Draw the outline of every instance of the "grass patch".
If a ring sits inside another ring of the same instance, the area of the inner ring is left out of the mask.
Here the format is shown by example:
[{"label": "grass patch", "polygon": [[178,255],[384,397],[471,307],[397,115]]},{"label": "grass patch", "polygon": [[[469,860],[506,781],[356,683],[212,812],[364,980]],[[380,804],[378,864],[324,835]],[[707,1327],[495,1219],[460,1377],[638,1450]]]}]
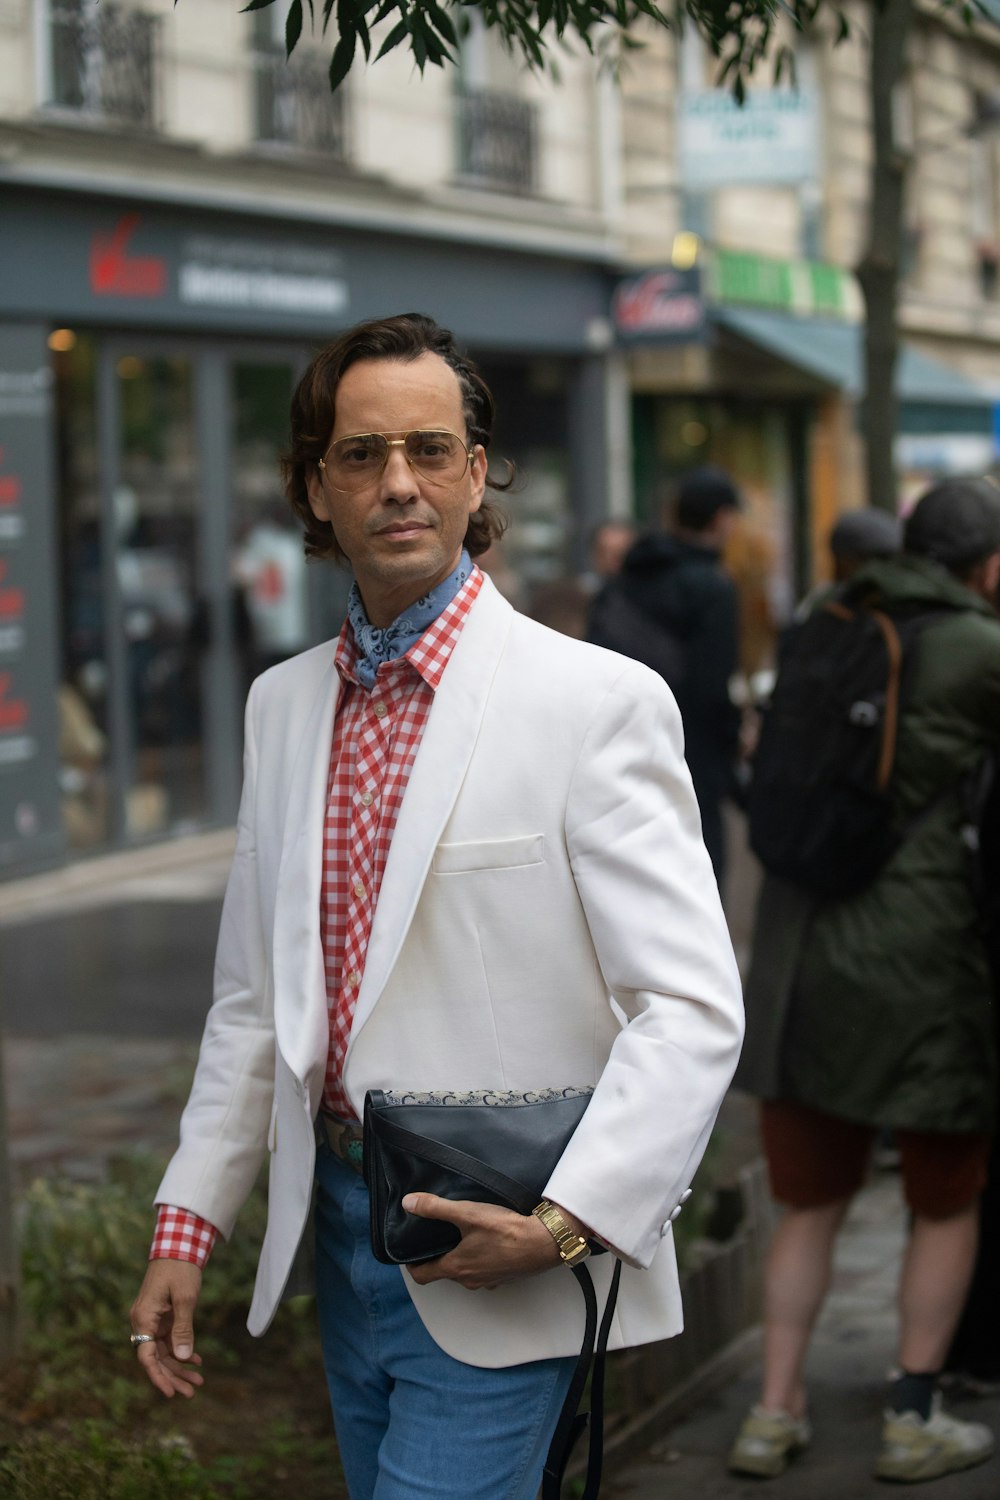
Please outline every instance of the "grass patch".
[{"label": "grass patch", "polygon": [[347,1500],[333,1435],[312,1301],[303,1298],[283,1306],[264,1342],[251,1339],[244,1326],[267,1209],[263,1183],[254,1191],[230,1244],[218,1244],[206,1273],[196,1321],[196,1342],[204,1360],[205,1385],[192,1400],[166,1401],[147,1384],[128,1342],[128,1311],[141,1279],[153,1226],[150,1206],[163,1164],[146,1156],[114,1161],[107,1181],[92,1185],[55,1177],[35,1181],[24,1195],[20,1228],[24,1327],[23,1354],[0,1381],[0,1493],[4,1500],[235,1500],[270,1500],[286,1492],[301,1500]]}]

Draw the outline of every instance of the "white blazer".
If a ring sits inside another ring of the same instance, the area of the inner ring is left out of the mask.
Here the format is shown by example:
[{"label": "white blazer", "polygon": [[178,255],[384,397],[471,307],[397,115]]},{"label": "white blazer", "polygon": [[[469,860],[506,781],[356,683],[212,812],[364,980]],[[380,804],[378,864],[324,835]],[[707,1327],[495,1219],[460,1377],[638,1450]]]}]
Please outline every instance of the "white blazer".
[{"label": "white blazer", "polygon": [[[611,1348],[672,1336],[683,1324],[670,1226],[698,1164],[738,1057],[743,1028],[740,984],[682,750],[681,725],[672,696],[656,674],[613,653],[565,638],[515,613],[486,579],[439,685],[400,812],[377,905],[345,1063],[345,1084],[360,1119],[367,1088],[512,1090],[595,1084],[593,1100],[545,1191],[621,1251],[626,1259]],[[178,1148],[155,1197],[198,1213],[228,1235],[269,1149],[269,1213],[248,1327],[260,1335],[274,1316],[309,1218],[314,1172],[313,1120],[320,1102],[328,1047],[328,1023],[319,922],[322,841],[330,743],[339,685],[331,642],[268,671],[253,685],[247,706],[244,790],[219,939],[214,994]],[[574,1279],[559,1268],[484,1294],[447,1281],[420,1288],[401,1271],[420,1316],[440,1347],[468,1363],[496,1366],[579,1351],[584,1305]],[[600,1296],[610,1276],[611,1257],[591,1260]]]}]

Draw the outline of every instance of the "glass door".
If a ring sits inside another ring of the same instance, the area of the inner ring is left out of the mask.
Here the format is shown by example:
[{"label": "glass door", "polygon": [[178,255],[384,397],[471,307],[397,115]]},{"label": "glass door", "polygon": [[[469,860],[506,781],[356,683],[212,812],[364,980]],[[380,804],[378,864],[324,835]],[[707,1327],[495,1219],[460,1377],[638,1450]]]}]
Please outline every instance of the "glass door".
[{"label": "glass door", "polygon": [[103,579],[107,610],[118,623],[107,641],[114,709],[111,719],[118,836],[129,841],[197,828],[210,815],[204,726],[202,662],[208,635],[205,601],[201,586],[204,569],[201,534],[205,504],[201,491],[195,412],[195,367],[192,357],[172,351],[106,344],[102,349],[99,409],[105,494]]}]

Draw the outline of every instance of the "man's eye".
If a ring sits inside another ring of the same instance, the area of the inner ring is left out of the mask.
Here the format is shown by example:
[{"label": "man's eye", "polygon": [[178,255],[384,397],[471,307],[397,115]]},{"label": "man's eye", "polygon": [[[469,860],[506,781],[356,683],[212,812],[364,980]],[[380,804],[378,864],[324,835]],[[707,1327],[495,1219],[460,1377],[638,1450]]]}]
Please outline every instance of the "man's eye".
[{"label": "man's eye", "polygon": [[417,456],[424,459],[439,458],[446,457],[451,450],[451,443],[446,435],[428,435],[419,439],[417,446]]},{"label": "man's eye", "polygon": [[341,462],[352,465],[360,465],[378,461],[378,450],[372,445],[359,443],[340,450],[339,458]]}]

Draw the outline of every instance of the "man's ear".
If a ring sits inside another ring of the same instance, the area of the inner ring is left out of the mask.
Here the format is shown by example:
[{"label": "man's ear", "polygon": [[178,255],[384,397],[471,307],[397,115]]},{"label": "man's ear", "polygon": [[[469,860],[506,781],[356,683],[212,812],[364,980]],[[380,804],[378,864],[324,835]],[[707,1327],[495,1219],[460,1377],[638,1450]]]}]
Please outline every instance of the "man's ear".
[{"label": "man's ear", "polygon": [[485,448],[478,444],[474,447],[470,465],[471,501],[469,511],[471,515],[480,508],[484,496],[488,463]]},{"label": "man's ear", "polygon": [[310,506],[316,519],[322,522],[330,522],[329,506],[322,480],[322,473],[317,466],[312,466],[306,473],[306,486]]}]

